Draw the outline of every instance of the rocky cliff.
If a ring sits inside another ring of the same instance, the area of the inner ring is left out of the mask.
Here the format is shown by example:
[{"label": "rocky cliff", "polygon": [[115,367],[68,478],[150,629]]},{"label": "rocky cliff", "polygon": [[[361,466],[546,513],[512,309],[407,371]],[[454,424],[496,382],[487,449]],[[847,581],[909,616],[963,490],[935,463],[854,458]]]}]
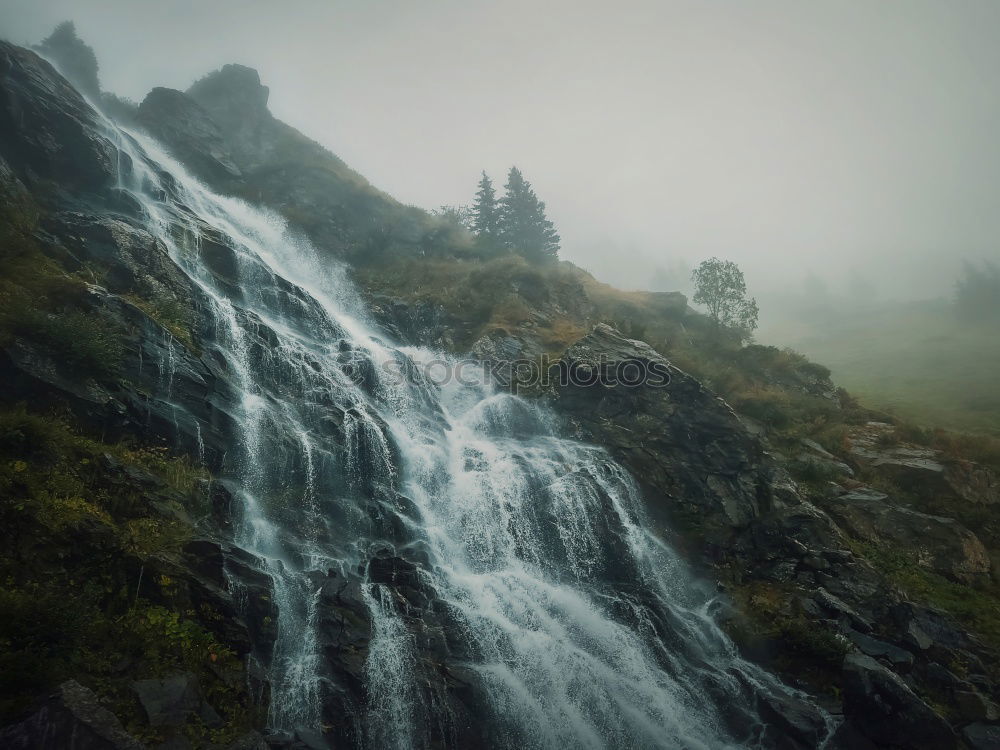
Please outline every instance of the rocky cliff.
[{"label": "rocky cliff", "polygon": [[[602,446],[634,475],[662,537],[673,541],[706,580],[717,583],[726,626],[743,651],[821,699],[843,721],[834,744],[846,747],[996,747],[998,742],[998,601],[993,576],[1000,483],[992,469],[910,441],[900,428],[854,406],[813,369],[750,361],[759,351],[733,355],[767,392],[820,400],[826,421],[811,438],[790,434],[771,411],[753,411],[750,400],[730,405],[699,379],[670,363],[670,343],[699,330],[682,297],[620,300],[571,268],[541,272],[516,262],[447,261],[467,287],[488,281],[499,293],[481,310],[443,294],[430,275],[416,294],[405,294],[388,276],[402,264],[420,264],[431,249],[433,220],[375,190],[333,155],[271,116],[257,72],[229,65],[182,92],[156,88],[138,107],[137,121],[212,187],[280,210],[326,254],[355,263],[386,328],[407,341],[509,360],[546,356],[554,377],[536,392],[583,441]],[[96,113],[52,67],[31,53],[4,43],[0,48],[0,169],[5,215],[0,369],[5,385],[0,441],[4,464],[4,599],[13,615],[0,633],[5,648],[4,719],[20,718],[0,734],[10,747],[33,747],[47,731],[75,737],[76,747],[127,747],[169,741],[205,746],[260,747],[270,688],[264,675],[275,636],[274,582],[230,540],[234,488],[219,480],[235,430],[236,390],[231,366],[215,354],[199,290],[168,260],[166,248],[144,228],[142,211],[117,189],[122,155]],[[462,640],[411,560],[387,547],[368,561],[367,576],[391,588],[419,645],[417,661],[429,698],[449,705],[461,730],[432,740],[457,746],[482,746],[476,676],[462,666]],[[270,737],[271,745],[311,747],[359,740],[350,717],[358,712],[372,627],[357,576],[330,571],[314,580],[322,620],[327,737]],[[789,737],[789,747],[807,747],[816,730],[805,708],[760,706]],[[221,284],[234,275],[232,248],[208,235],[196,250]],[[611,387],[609,374],[625,362],[670,373],[667,383]],[[640,314],[651,315],[678,336],[655,347],[620,332]],[[47,614],[62,597],[80,604],[65,621]],[[274,335],[262,321],[253,345],[265,357]],[[404,522],[387,520],[386,539],[406,544]],[[827,423],[840,428],[834,444],[814,441]],[[343,443],[343,423],[329,425],[328,440]],[[377,497],[379,504],[405,506],[406,497]],[[16,683],[42,663],[27,690]]]}]

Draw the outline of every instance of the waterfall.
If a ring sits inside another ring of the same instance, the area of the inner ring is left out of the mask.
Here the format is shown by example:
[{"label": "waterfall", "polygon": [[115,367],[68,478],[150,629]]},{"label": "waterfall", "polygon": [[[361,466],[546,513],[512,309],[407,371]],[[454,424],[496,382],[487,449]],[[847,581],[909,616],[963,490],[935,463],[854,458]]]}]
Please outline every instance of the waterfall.
[{"label": "waterfall", "polygon": [[[558,423],[542,404],[495,392],[482,383],[433,383],[419,374],[442,354],[393,344],[367,320],[362,302],[341,269],[291,232],[279,216],[204,188],[147,136],[104,123],[122,155],[119,188],[137,200],[150,230],[196,289],[195,304],[209,324],[205,344],[225,367],[238,393],[238,441],[227,453],[221,473],[239,487],[240,509],[231,541],[253,555],[274,586],[278,633],[267,668],[271,691],[269,726],[274,729],[321,728],[324,696],[322,636],[317,611],[321,577],[331,570],[359,576],[372,627],[366,665],[361,745],[421,749],[451,718],[420,681],[418,646],[403,602],[366,572],[374,553],[401,543],[416,552],[418,582],[435,596],[452,632],[462,635],[461,660],[480,688],[491,745],[517,748],[738,747],[765,745],[766,722],[758,715],[759,696],[802,698],[741,657],[711,617],[713,597],[692,578],[674,552],[653,533],[633,478],[602,450],[560,437]],[[170,342],[164,398],[171,397],[176,340]],[[388,523],[384,516],[404,501],[407,509]]]}]

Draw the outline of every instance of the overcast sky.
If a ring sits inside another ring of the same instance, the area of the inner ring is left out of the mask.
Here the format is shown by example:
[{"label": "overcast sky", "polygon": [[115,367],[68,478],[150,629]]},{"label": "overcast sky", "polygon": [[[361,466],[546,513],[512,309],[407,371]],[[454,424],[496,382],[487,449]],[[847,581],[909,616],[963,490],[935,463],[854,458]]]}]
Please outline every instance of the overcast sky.
[{"label": "overcast sky", "polygon": [[1000,0],[757,0],[750,2],[647,0],[511,0],[488,2],[469,0],[257,0],[0,0],[0,34],[16,42],[37,42],[60,20],[71,19],[99,56],[102,87],[139,101],[154,84],[185,89],[198,77],[231,61],[254,66],[270,89],[272,112],[333,150],[378,186],[403,201],[429,208],[471,201],[479,171],[485,168],[501,185],[508,165],[517,164],[536,188],[563,237],[563,255],[626,287],[649,284],[655,270],[718,255],[745,266],[752,286],[797,285],[811,272],[840,285],[853,269],[872,274],[890,293],[924,297],[949,288],[962,258],[1000,257]]}]

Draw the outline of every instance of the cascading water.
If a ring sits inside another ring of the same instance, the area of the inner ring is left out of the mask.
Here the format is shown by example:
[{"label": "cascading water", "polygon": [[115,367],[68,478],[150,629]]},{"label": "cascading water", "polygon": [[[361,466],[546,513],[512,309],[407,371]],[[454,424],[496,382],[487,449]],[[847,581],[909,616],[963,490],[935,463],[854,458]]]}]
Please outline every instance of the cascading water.
[{"label": "cascading water", "polygon": [[[140,204],[150,230],[198,290],[195,302],[209,325],[212,353],[225,364],[236,390],[238,441],[227,454],[220,473],[238,485],[242,506],[232,542],[254,555],[274,586],[278,634],[266,668],[271,687],[269,724],[273,729],[320,728],[324,690],[316,572],[363,573],[374,551],[392,538],[378,508],[405,497],[408,509],[395,517],[420,557],[419,575],[463,640],[463,662],[479,682],[490,744],[499,747],[665,747],[708,748],[767,745],[756,707],[759,696],[793,696],[792,692],[740,657],[711,617],[712,598],[691,579],[674,553],[650,532],[634,481],[601,450],[560,438],[545,408],[479,384],[430,384],[418,374],[435,353],[391,346],[364,321],[364,310],[338,268],[318,260],[309,244],[292,237],[280,218],[239,201],[210,193],[150,139],[105,123],[123,156],[120,187]],[[446,726],[450,718],[419,683],[417,645],[399,602],[384,584],[363,578],[362,591],[372,625],[365,669],[367,702],[359,721],[371,747],[420,748],[431,743],[432,727]],[[220,272],[219,254],[232,261]]]}]

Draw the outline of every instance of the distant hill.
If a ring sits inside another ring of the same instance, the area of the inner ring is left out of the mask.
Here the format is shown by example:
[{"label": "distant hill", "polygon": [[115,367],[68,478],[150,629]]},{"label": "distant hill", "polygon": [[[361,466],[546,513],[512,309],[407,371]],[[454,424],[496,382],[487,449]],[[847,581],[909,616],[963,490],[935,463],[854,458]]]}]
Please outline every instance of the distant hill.
[{"label": "distant hill", "polygon": [[921,424],[1000,435],[1000,338],[994,325],[973,325],[957,320],[949,300],[935,300],[892,304],[852,311],[850,307],[836,306],[820,314],[794,316],[794,322],[779,321],[771,325],[763,337],[780,341],[829,366],[836,381],[869,405]]}]

